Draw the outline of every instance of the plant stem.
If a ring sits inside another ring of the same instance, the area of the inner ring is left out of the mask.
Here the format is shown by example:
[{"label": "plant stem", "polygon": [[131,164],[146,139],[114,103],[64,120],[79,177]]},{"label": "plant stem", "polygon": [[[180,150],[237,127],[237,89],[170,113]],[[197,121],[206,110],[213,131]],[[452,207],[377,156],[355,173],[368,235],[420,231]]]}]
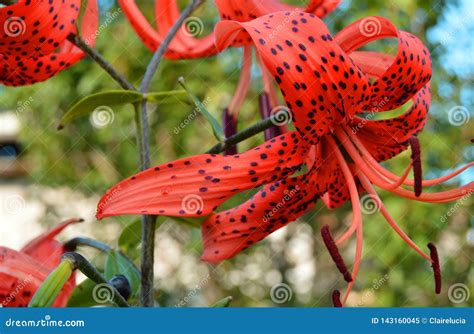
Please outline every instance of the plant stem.
[{"label": "plant stem", "polygon": [[62,259],[71,261],[75,269],[79,270],[87,277],[93,281],[98,284],[108,284],[113,293],[112,299],[118,306],[123,307],[129,307],[129,305],[119,292],[111,285],[108,282],[94,267],[90,262],[81,255],[77,253],[73,252],[68,252],[62,255]]},{"label": "plant stem", "polygon": [[118,73],[114,67],[94,48],[90,47],[87,43],[78,36],[72,33],[68,35],[68,40],[71,42],[83,51],[101,67],[124,89],[129,90],[137,90],[125,77]]},{"label": "plant stem", "polygon": [[74,251],[76,250],[78,246],[86,246],[99,250],[103,252],[109,252],[112,248],[109,246],[96,240],[91,239],[89,238],[81,237],[77,237],[68,241],[64,244],[64,248],[70,251]]},{"label": "plant stem", "polygon": [[233,146],[245,140],[278,124],[279,120],[284,119],[289,119],[290,116],[287,111],[282,110],[269,117],[251,126],[232,136],[228,138],[223,142],[217,144],[205,153],[215,154],[220,153]]},{"label": "plant stem", "polygon": [[[154,306],[154,292],[153,288],[154,274],[154,258],[156,217],[152,216],[142,216],[142,223],[141,263],[141,289],[140,300],[141,306],[150,307]],[[187,17],[203,2],[200,0],[191,0],[167,34],[165,38],[154,54],[147,67],[144,77],[140,86],[140,92],[144,94],[149,92],[152,79],[156,72],[169,45]],[[141,139],[140,154],[140,166],[143,171],[150,167],[150,145],[149,124],[147,110],[147,104],[145,100],[141,102],[139,111],[137,113],[137,120],[140,124],[139,131],[139,135]]]}]

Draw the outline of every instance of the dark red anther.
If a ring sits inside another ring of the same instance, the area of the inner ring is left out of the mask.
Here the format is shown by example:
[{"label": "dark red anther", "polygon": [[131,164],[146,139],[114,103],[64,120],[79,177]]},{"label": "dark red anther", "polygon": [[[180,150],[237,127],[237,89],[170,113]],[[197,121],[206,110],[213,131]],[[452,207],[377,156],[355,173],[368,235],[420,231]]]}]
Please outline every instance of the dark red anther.
[{"label": "dark red anther", "polygon": [[343,307],[342,306],[342,304],[340,298],[341,295],[339,291],[338,290],[334,290],[332,294],[332,299],[334,307],[339,308]]},{"label": "dark red anther", "polygon": [[338,269],[344,277],[345,281],[349,283],[352,282],[352,277],[342,257],[332,236],[328,225],[324,225],[321,229],[321,235],[326,246],[330,254]]},{"label": "dark red anther", "polygon": [[411,155],[413,167],[414,179],[414,188],[415,196],[419,197],[422,192],[422,173],[421,154],[421,150],[419,141],[417,137],[413,136],[409,139],[410,148],[411,146],[412,155]]},{"label": "dark red anther", "polygon": [[435,290],[436,294],[440,294],[442,285],[442,281],[440,265],[438,253],[436,246],[432,243],[428,243],[428,247],[430,250],[430,255],[432,262],[432,266],[434,274],[435,286]]},{"label": "dark red anther", "polygon": [[[223,116],[223,126],[225,137],[228,138],[236,134],[237,132],[237,120],[234,115],[230,113],[228,108],[227,107],[224,111]],[[233,155],[237,154],[237,146],[233,146],[228,148],[225,150],[225,155]]]},{"label": "dark red anther", "polygon": [[[265,119],[271,116],[272,112],[272,108],[269,97],[268,93],[264,92],[260,94],[259,99],[259,108],[262,119]],[[265,140],[269,140],[281,134],[282,133],[279,127],[275,125],[265,130],[264,133]]]}]

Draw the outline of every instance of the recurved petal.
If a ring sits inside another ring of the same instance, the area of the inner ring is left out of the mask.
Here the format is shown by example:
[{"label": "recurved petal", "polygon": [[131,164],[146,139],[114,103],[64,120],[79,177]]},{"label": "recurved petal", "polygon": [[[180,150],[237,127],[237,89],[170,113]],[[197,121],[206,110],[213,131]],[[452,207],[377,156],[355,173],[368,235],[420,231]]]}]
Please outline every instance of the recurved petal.
[{"label": "recurved petal", "polygon": [[[42,45],[50,43],[44,42],[35,46],[41,45],[41,47],[38,52],[32,51],[25,51],[20,55],[12,55],[8,53],[0,53],[0,82],[8,86],[19,86],[32,84],[46,80],[50,78],[59,72],[73,65],[79,61],[85,56],[84,52],[80,50],[67,40],[63,39],[52,51],[48,54]],[[81,34],[83,39],[90,45],[94,45],[95,41],[98,22],[98,10],[96,0],[89,0],[81,24]],[[75,26],[67,33],[75,32]],[[75,11],[72,6],[68,9]],[[54,51],[59,48],[58,52]]]},{"label": "recurved petal", "polygon": [[[180,15],[176,0],[157,0],[155,3],[155,9],[156,21],[158,30],[155,30],[143,14],[137,5],[135,0],[118,0],[119,3],[133,28],[143,42],[150,50],[154,51],[160,46],[168,32]],[[178,31],[175,37],[170,44],[164,56],[168,59],[185,59],[205,57],[213,55],[217,53],[214,43],[214,38],[213,34],[200,38],[197,36],[203,27],[199,26],[203,23],[196,18],[190,18]]]},{"label": "recurved petal", "polygon": [[[51,270],[35,260],[26,254],[4,247],[0,247],[0,303],[5,307],[26,307],[36,291],[49,274]],[[53,306],[58,307],[65,307],[75,285],[75,276],[73,276],[66,284],[58,296]]]},{"label": "recurved petal", "polygon": [[0,50],[5,56],[34,57],[39,57],[55,51],[62,43],[66,38],[69,33],[75,29],[76,21],[80,12],[81,0],[39,0],[35,1],[19,0],[15,4],[0,8],[0,25],[4,30],[1,37]]},{"label": "recurved petal", "polygon": [[182,159],[155,167],[140,173],[125,180],[108,190],[99,203],[97,210],[97,218],[101,218],[109,216],[129,214],[150,214],[174,216],[205,216],[210,214],[222,203],[236,193],[287,177],[295,172],[304,163],[308,146],[296,132],[291,132],[268,141],[261,145],[240,155],[226,156],[204,154]]},{"label": "recurved petal", "polygon": [[357,134],[365,146],[377,161],[384,161],[397,155],[408,147],[408,139],[421,131],[426,123],[430,104],[430,92],[429,83],[413,97],[413,104],[408,111],[401,115],[396,117],[383,120],[362,120],[356,117],[353,121],[352,129],[358,132]]},{"label": "recurved petal", "polygon": [[[387,111],[401,106],[411,98],[429,82],[432,74],[431,60],[429,51],[423,43],[415,36],[407,32],[398,30],[390,21],[382,17],[374,16],[361,19],[353,23],[335,35],[335,40],[339,43],[343,50],[349,54],[351,58],[369,74],[374,71],[380,73],[377,80],[372,83],[370,89],[370,98],[364,109],[368,111]],[[379,53],[352,53],[361,47],[373,41],[385,38],[398,38],[398,50],[394,57]]]},{"label": "recurved petal", "polygon": [[65,221],[34,239],[33,239],[19,251],[30,256],[49,269],[56,267],[60,262],[61,256],[64,252],[63,244],[54,238],[67,227],[72,224],[78,223],[84,221],[81,219],[70,219]]},{"label": "recurved petal", "polygon": [[235,208],[211,216],[202,224],[203,252],[202,260],[212,263],[216,263],[234,256],[301,216],[314,205],[319,197],[315,191],[315,187],[308,183],[305,175],[294,178],[283,179],[272,184],[267,185],[249,200]]},{"label": "recurved petal", "polygon": [[292,113],[296,128],[305,138],[313,144],[318,143],[321,137],[329,133],[342,121],[359,111],[368,96],[369,90],[369,82],[367,78],[333,39],[324,23],[314,15],[296,11],[291,12],[279,12],[264,16],[249,22],[243,23],[232,21],[220,22],[216,28],[217,48],[222,49],[233,43],[235,38],[240,36],[244,30],[252,39],[266,66],[272,74],[279,85],[286,102]]}]

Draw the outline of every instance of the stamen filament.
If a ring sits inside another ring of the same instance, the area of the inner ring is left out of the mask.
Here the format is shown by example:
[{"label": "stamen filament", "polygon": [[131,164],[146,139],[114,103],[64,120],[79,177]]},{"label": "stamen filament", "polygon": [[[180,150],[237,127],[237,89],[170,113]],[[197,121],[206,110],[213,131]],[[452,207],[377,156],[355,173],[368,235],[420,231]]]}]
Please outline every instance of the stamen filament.
[{"label": "stamen filament", "polygon": [[357,174],[362,185],[367,192],[372,196],[376,198],[376,202],[382,214],[386,220],[395,231],[407,244],[424,258],[431,262],[431,257],[429,256],[420,249],[400,227],[395,221],[386,208],[383,204],[381,200],[375,190],[366,176],[361,173]]},{"label": "stamen filament", "polygon": [[243,48],[243,59],[241,72],[239,81],[237,89],[230,103],[228,108],[231,114],[236,116],[239,114],[240,110],[250,86],[251,78],[252,52],[252,48],[249,46]]},{"label": "stamen filament", "polygon": [[365,162],[352,142],[343,131],[337,130],[336,135],[347,152],[351,157],[355,163],[370,180],[372,183],[381,188],[406,198],[426,202],[440,203],[452,201],[460,198],[473,191],[474,191],[474,181],[468,184],[459,188],[435,193],[423,193],[418,197],[413,194],[413,192],[402,188],[390,189],[394,185],[384,180],[381,175],[372,170]]},{"label": "stamen filament", "polygon": [[351,199],[353,210],[353,219],[356,225],[356,246],[355,259],[353,267],[352,276],[353,281],[349,283],[342,303],[345,304],[352,289],[355,280],[357,276],[362,256],[363,238],[362,218],[359,195],[356,183],[348,165],[338,147],[334,139],[331,136],[329,139],[331,143],[338,162],[342,171],[348,187]]},{"label": "stamen filament", "polygon": [[[370,153],[365,147],[360,139],[349,131],[345,131],[350,138],[361,152],[361,154],[367,163],[385,177],[394,181],[395,180],[399,179],[399,177],[381,166]],[[474,162],[470,162],[462,167],[444,176],[436,178],[429,180],[422,180],[422,187],[433,186],[447,181],[455,177],[471,167],[474,167]],[[415,180],[408,179],[403,182],[404,185],[410,186],[414,186]]]}]

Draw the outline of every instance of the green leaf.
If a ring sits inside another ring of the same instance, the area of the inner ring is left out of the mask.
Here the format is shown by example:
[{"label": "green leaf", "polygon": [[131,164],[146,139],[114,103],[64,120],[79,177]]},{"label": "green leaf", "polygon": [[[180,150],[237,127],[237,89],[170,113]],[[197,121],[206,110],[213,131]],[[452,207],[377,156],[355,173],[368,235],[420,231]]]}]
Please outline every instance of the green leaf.
[{"label": "green leaf", "polygon": [[[122,231],[119,237],[118,242],[119,249],[128,255],[134,252],[138,247],[141,241],[141,220],[136,220],[127,225]],[[168,218],[165,216],[158,216],[157,220],[156,229]]]},{"label": "green leaf", "polygon": [[171,217],[173,220],[188,226],[195,228],[200,228],[201,224],[207,217],[199,217],[195,218],[187,217],[181,217],[177,216],[175,217]]},{"label": "green leaf", "polygon": [[71,276],[74,270],[72,262],[69,260],[63,260],[48,276],[43,282],[34,295],[29,304],[29,307],[51,307],[54,302],[62,289],[68,280]]},{"label": "green leaf", "polygon": [[90,95],[83,98],[69,109],[62,118],[58,127],[58,129],[62,129],[66,125],[78,118],[92,113],[95,111],[100,111],[113,112],[112,107],[137,102],[143,99],[143,95],[139,92],[122,90],[110,90],[112,91],[107,91]]},{"label": "green leaf", "polygon": [[77,285],[68,301],[67,307],[88,307],[93,306],[98,304],[93,298],[93,292],[94,288],[97,284],[88,278],[81,283],[81,284]]},{"label": "green leaf", "polygon": [[135,251],[139,245],[141,241],[141,220],[135,220],[127,225],[123,228],[120,235],[118,239],[118,248],[126,254],[129,255]]},{"label": "green leaf", "polygon": [[191,101],[192,101],[197,109],[206,119],[210,124],[212,128],[214,135],[218,141],[223,142],[225,139],[224,131],[221,125],[212,115],[207,109],[205,104],[198,99],[187,87],[184,82],[184,80],[181,76],[178,81],[181,86],[183,87]]},{"label": "green leaf", "polygon": [[177,90],[176,91],[172,91],[156,92],[148,93],[144,96],[149,102],[161,104],[172,103],[176,103],[177,101],[186,102],[188,101],[188,96],[185,90]]},{"label": "green leaf", "polygon": [[[90,95],[83,98],[69,109],[62,118],[58,127],[60,129],[80,117],[93,113],[94,111],[101,112],[113,113],[112,107],[135,103],[141,101],[144,97],[142,93],[134,91],[120,90],[111,90]],[[147,101],[161,104],[170,103],[174,103],[177,101],[184,101],[187,97],[186,91],[181,90],[175,91],[153,92],[145,95]]]},{"label": "green leaf", "polygon": [[213,305],[211,306],[214,308],[222,308],[229,307],[231,302],[232,302],[233,298],[231,295],[220,300]]},{"label": "green leaf", "polygon": [[140,273],[134,264],[126,257],[119,252],[115,250],[110,250],[105,263],[105,271],[104,275],[108,281],[115,276],[121,274],[125,276],[128,280],[132,289],[132,296],[137,294],[139,290],[140,284]]}]

